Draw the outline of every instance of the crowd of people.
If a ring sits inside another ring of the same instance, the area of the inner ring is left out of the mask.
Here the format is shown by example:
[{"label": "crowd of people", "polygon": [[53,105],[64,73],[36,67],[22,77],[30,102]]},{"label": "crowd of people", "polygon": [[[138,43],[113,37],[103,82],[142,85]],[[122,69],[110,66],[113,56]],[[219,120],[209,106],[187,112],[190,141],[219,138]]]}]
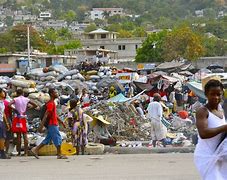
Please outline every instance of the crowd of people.
[{"label": "crowd of people", "polygon": [[[68,126],[72,133],[71,142],[76,149],[77,154],[85,154],[85,147],[88,142],[88,135],[91,130],[95,134],[93,140],[96,143],[101,143],[105,145],[116,145],[116,138],[112,136],[108,129],[109,122],[102,116],[86,114],[86,110],[91,108],[101,100],[107,100],[121,93],[128,98],[132,98],[137,94],[135,86],[131,83],[125,85],[124,91],[119,91],[114,85],[100,89],[96,89],[91,92],[84,88],[84,89],[75,88],[73,93],[68,98],[64,99],[59,95],[56,89],[50,88],[49,91],[50,100],[46,102],[44,106],[40,107],[28,98],[22,89],[17,89],[16,94],[11,92],[10,93],[10,97],[6,90],[1,89],[0,106],[1,113],[0,130],[0,145],[1,153],[0,158],[10,158],[9,153],[9,142],[13,140],[13,143],[16,144],[17,156],[21,155],[21,143],[23,137],[24,151],[24,156],[28,156],[29,152],[38,159],[39,150],[44,146],[53,142],[57,149],[57,158],[60,159],[68,158],[61,153],[61,148],[62,140],[59,129],[59,125],[64,128]],[[134,99],[131,104],[132,104],[136,113],[144,119],[149,119],[151,123],[150,137],[151,141],[148,147],[156,147],[157,145],[166,146],[165,140],[167,132],[167,128],[162,121],[165,116],[166,108],[165,103],[173,104],[169,106],[172,112],[176,112],[175,106],[181,105],[182,102],[186,104],[191,104],[196,101],[189,98],[190,97],[195,97],[195,95],[188,95],[187,98],[183,97],[184,94],[174,89],[170,92],[165,94],[161,92],[155,93],[147,99]],[[36,147],[29,150],[29,144],[27,134],[28,130],[27,123],[27,110],[32,108],[37,110],[41,113],[40,120],[40,125],[38,129],[39,133],[44,133],[46,130],[46,138]],[[59,105],[66,105],[68,110],[66,120],[59,119],[58,110]],[[188,90],[185,90],[188,94],[192,93]],[[92,129],[91,129],[91,125],[93,122]]]},{"label": "crowd of people", "polygon": [[[72,144],[77,148],[77,155],[80,151],[84,155],[84,149],[88,142],[88,138],[87,138],[89,123],[94,119],[85,113],[84,114],[84,109],[88,108],[99,100],[105,98],[97,93],[91,94],[85,89],[80,92],[78,88],[75,88],[74,93],[67,99],[59,102],[69,106],[68,107],[67,123],[62,121],[59,117],[57,111],[58,101],[60,98],[57,90],[50,87],[49,92],[50,100],[41,107],[29,99],[22,89],[18,89],[15,93],[9,92],[11,93],[11,97],[7,94],[7,90],[0,89],[0,150],[0,159],[9,159],[10,155],[8,154],[10,141],[16,144],[17,155],[21,156],[21,143],[23,137],[24,151],[24,156],[28,156],[29,152],[29,144],[27,134],[28,130],[27,111],[32,108],[38,110],[40,113],[40,125],[37,132],[44,133],[46,129],[46,138],[38,146],[31,149],[29,153],[38,158],[38,152],[43,146],[48,145],[52,141],[57,149],[57,159],[64,159],[68,157],[62,155],[61,148],[62,140],[59,129],[59,125],[65,128],[67,124],[72,132]],[[117,141],[111,136],[106,127],[110,123],[101,117],[96,117],[97,122],[94,127],[95,138],[94,142],[111,142],[113,144]],[[112,85],[107,92],[107,99],[113,97],[112,94],[116,95],[116,90]]]}]

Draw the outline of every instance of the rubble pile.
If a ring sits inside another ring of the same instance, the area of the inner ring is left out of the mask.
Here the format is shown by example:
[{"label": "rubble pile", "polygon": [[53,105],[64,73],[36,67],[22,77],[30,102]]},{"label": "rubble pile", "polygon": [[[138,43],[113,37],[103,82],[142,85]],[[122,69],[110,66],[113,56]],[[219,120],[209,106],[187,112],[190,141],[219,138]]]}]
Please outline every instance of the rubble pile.
[{"label": "rubble pile", "polygon": [[[137,88],[133,96],[132,95],[133,101],[127,101],[109,102],[109,89],[112,85],[119,95],[120,92],[123,97],[127,95],[126,91],[127,83],[125,84],[117,80],[116,72],[109,67],[99,67],[99,68],[87,71],[80,71],[76,69],[69,70],[62,65],[57,65],[46,68],[42,68],[32,69],[29,73],[22,76],[15,75],[13,78],[4,77],[0,76],[0,88],[6,88],[10,83],[12,86],[12,92],[15,92],[17,88],[22,88],[29,98],[33,101],[40,107],[49,100],[48,88],[52,87],[56,88],[60,94],[58,109],[62,120],[66,119],[67,103],[61,103],[61,99],[68,101],[73,93],[75,88],[79,88],[80,93],[84,88],[90,91],[90,95],[94,95],[94,90],[98,90],[97,99],[98,99],[97,104],[91,103],[91,106],[84,112],[93,117],[98,114],[103,116],[110,124],[107,128],[111,135],[119,141],[137,142],[134,144],[122,144],[123,147],[142,147],[142,141],[150,141],[151,123],[143,114],[143,117],[139,114],[135,108],[134,100],[138,100],[142,102],[147,102],[146,96],[143,101],[139,96],[136,96],[140,90],[146,90],[151,88],[151,85],[147,86],[143,81],[138,81]],[[169,119],[168,134],[166,140],[166,144],[174,146],[190,146],[193,140],[193,136],[197,133],[193,118],[181,119],[177,114]],[[40,122],[39,115],[39,110],[32,109],[27,111],[29,124],[30,133],[34,135],[37,131]],[[161,85],[166,86],[173,80],[170,76],[164,83],[163,79],[158,80],[157,83],[161,88]],[[67,136],[67,140],[71,141],[71,129],[64,130]],[[92,141],[93,135],[92,128],[88,135],[90,140]],[[167,100],[162,102],[169,108]],[[130,82],[136,84],[135,79]],[[145,78],[152,78],[150,75]],[[157,79],[162,76],[155,76]],[[129,100],[131,97],[124,97]],[[172,110],[169,114],[172,116]],[[143,110],[147,107],[144,105]],[[147,82],[153,82],[153,80],[152,80]],[[63,110],[65,107],[66,111]]]},{"label": "rubble pile", "polygon": [[63,84],[59,83],[65,80],[77,80],[84,81],[85,79],[79,72],[77,69],[72,70],[68,70],[68,69],[61,65],[57,65],[49,68],[43,68],[45,69],[40,68],[36,69],[33,69],[28,75],[29,78],[36,81],[37,85],[37,89],[43,89],[44,87],[57,86],[64,86],[64,82]]},{"label": "rubble pile", "polygon": [[144,128],[144,126],[143,125],[148,123],[149,125],[149,121],[139,116],[130,106],[125,103],[109,103],[106,101],[102,101],[95,105],[90,112],[91,114],[95,111],[98,111],[100,115],[103,115],[107,120],[111,122],[111,123],[108,127],[108,129],[113,136],[117,138],[117,140],[139,141],[149,140],[150,129],[149,128]]}]

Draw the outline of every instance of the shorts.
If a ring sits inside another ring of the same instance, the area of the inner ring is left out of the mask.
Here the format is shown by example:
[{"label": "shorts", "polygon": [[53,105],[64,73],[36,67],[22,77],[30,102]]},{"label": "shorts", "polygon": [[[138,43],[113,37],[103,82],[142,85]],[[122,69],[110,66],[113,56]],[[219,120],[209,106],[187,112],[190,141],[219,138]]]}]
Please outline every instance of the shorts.
[{"label": "shorts", "polygon": [[0,121],[0,139],[5,139],[6,137],[6,128],[4,122]]},{"label": "shorts", "polygon": [[6,131],[6,140],[11,140],[15,137],[13,137],[13,133],[10,131]]},{"label": "shorts", "polygon": [[61,145],[62,143],[62,138],[60,134],[59,127],[54,125],[49,125],[47,130],[47,134],[46,138],[42,141],[42,144],[46,145],[50,144],[51,141],[51,139],[56,147]]}]

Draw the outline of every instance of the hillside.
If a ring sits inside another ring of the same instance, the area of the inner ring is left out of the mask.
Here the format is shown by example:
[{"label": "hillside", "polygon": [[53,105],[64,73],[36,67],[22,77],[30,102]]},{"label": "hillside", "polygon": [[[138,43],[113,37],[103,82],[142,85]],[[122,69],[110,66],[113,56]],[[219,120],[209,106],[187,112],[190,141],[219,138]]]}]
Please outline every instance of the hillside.
[{"label": "hillside", "polygon": [[[125,1],[119,0],[35,0],[37,1],[31,0],[20,0],[19,2],[25,2],[18,4],[30,6],[33,10],[34,8],[35,10],[34,3],[40,3],[43,5],[43,9],[52,9],[58,16],[59,12],[64,12],[69,10],[73,10],[79,14],[83,11],[91,9],[93,7],[121,7],[130,13],[135,14],[146,15],[152,14],[152,16],[157,17],[161,16],[175,18],[183,18],[192,14],[194,14],[195,10],[207,9],[210,11],[218,9],[223,9],[227,2],[226,0],[168,0],[123,0]],[[11,0],[7,0],[8,4],[10,4],[9,1]]]},{"label": "hillside", "polygon": [[[107,7],[119,7],[123,8],[126,14],[133,15],[139,15],[136,21],[137,25],[149,24],[159,25],[156,27],[162,28],[164,24],[170,24],[166,26],[172,28],[177,21],[186,20],[192,20],[196,15],[196,10],[203,10],[203,17],[206,18],[205,21],[209,20],[213,20],[217,18],[220,12],[224,12],[221,14],[227,14],[227,0],[138,0],[73,0],[0,0],[0,4],[3,4],[6,8],[8,7],[14,10],[22,9],[26,10],[32,14],[38,16],[41,11],[47,11],[52,13],[52,19],[68,19],[78,21],[80,22],[86,20],[89,15],[89,11],[93,8],[98,7],[102,8]],[[122,20],[118,18],[113,18],[108,20],[108,24],[112,24],[114,22],[120,23],[126,20],[124,19]],[[132,19],[125,19],[128,21],[131,21]],[[99,25],[100,23],[95,22]]]}]

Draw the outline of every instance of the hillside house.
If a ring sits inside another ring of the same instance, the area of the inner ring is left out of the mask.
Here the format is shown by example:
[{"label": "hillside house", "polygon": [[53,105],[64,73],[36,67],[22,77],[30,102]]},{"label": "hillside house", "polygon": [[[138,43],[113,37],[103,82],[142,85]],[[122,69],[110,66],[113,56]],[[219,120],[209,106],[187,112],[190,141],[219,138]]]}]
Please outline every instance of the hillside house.
[{"label": "hillside house", "polygon": [[124,14],[123,12],[123,8],[93,8],[91,12],[90,10],[90,17],[92,20],[99,19],[105,19],[105,15],[110,16],[118,15],[122,15]]}]

